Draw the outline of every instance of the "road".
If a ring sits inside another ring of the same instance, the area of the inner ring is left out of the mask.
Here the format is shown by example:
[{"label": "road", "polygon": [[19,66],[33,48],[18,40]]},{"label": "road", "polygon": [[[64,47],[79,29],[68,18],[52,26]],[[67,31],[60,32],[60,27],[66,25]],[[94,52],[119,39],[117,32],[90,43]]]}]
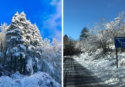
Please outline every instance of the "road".
[{"label": "road", "polygon": [[76,61],[72,58],[70,57],[64,57],[64,71],[62,72],[64,72],[63,76],[64,74],[63,78],[64,76],[64,80],[63,84],[64,82],[64,87],[110,87],[106,85],[100,80],[100,79],[93,75],[91,71],[82,66]]}]

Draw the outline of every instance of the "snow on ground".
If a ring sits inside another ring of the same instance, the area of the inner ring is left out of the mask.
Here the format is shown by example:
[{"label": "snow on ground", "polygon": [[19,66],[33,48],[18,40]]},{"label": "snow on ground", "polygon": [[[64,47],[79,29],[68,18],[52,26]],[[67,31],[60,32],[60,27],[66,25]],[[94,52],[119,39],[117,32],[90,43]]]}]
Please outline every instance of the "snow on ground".
[{"label": "snow on ground", "polygon": [[11,75],[11,77],[5,76],[1,76],[0,79],[0,87],[60,87],[62,86],[58,83],[52,78],[50,77],[52,76],[48,76],[50,75],[44,72],[37,72],[36,74],[29,76],[20,75],[19,72],[14,73],[16,74]]},{"label": "snow on ground", "polygon": [[99,50],[97,51],[90,56],[89,55],[88,53],[84,53],[79,56],[80,57],[76,56],[72,57],[83,66],[90,70],[90,71],[94,73],[94,75],[98,76],[97,77],[102,79],[102,81],[105,81],[103,82],[111,86],[112,87],[125,87],[125,55],[124,51],[123,53],[118,53],[119,64],[117,65],[120,67],[116,68],[116,63],[115,65],[116,60],[116,56],[114,51],[113,55],[108,55],[97,60],[93,60],[93,58],[95,55],[96,54],[100,52],[102,50]]}]

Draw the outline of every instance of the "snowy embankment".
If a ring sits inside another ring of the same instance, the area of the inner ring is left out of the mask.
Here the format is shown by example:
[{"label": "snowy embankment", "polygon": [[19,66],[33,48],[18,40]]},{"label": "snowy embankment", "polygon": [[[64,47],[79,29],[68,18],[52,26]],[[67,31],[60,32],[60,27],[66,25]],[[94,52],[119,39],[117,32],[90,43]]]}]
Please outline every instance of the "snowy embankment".
[{"label": "snowy embankment", "polygon": [[125,87],[125,52],[121,53],[118,53],[118,59],[119,61],[118,68],[116,68],[116,63],[115,65],[116,59],[115,50],[112,56],[111,54],[109,55],[104,56],[106,57],[101,56],[98,60],[93,60],[95,55],[99,53],[100,51],[101,53],[101,50],[97,50],[96,52],[89,56],[89,54],[88,53],[84,53],[79,56],[80,57],[74,56],[73,58],[83,66],[90,70],[92,72],[99,78],[101,78],[104,83],[110,85],[112,87]]},{"label": "snowy embankment", "polygon": [[1,76],[0,79],[0,87],[60,87],[62,86],[58,83],[52,78],[51,77],[50,75],[44,72],[39,72],[33,75],[29,76],[20,75],[17,71],[15,74],[11,75],[11,77],[5,76]]}]

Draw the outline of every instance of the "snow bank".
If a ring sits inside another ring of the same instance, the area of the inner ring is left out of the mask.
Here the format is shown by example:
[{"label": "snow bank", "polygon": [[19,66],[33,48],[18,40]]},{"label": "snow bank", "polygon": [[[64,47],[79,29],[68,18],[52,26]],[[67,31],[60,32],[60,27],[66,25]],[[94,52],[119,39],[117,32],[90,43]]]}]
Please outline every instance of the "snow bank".
[{"label": "snow bank", "polygon": [[54,79],[49,76],[50,75],[44,72],[38,72],[35,74],[31,76],[27,76],[21,75],[17,72],[15,74],[11,75],[11,77],[6,76],[2,76],[0,79],[0,87],[61,87],[61,85],[54,80]]}]

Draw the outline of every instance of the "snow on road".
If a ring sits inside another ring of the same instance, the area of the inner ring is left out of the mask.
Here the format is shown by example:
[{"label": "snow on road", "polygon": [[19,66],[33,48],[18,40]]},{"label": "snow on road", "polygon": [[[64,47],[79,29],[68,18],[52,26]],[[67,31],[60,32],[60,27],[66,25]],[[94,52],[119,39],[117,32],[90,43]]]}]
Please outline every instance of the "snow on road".
[{"label": "snow on road", "polygon": [[103,80],[101,81],[105,81],[103,82],[111,86],[112,87],[125,87],[125,54],[124,52],[122,53],[118,53],[119,64],[119,68],[116,68],[115,62],[116,60],[115,55],[107,55],[107,56],[103,58],[99,58],[98,60],[93,60],[93,57],[96,53],[90,56],[89,55],[88,53],[84,53],[79,56],[80,57],[74,56],[73,58],[83,66],[92,71],[94,74],[95,75],[100,78]]}]

